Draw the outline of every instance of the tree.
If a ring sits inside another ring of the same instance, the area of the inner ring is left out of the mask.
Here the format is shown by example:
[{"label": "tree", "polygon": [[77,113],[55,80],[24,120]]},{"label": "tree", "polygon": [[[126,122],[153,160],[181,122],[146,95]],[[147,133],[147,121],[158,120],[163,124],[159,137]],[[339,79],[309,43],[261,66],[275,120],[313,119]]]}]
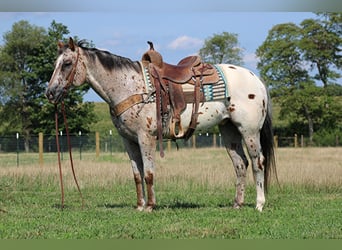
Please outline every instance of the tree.
[{"label": "tree", "polygon": [[[52,75],[54,62],[57,54],[57,41],[63,39],[63,36],[69,32],[64,25],[53,22],[47,33],[44,28],[29,24],[27,21],[20,21],[12,25],[12,30],[4,34],[4,44],[0,49],[0,90],[1,94],[0,101],[1,105],[0,114],[2,133],[12,133],[19,132],[24,138],[26,151],[29,151],[29,144],[30,138],[33,133],[43,132],[49,134],[54,130],[54,106],[48,103],[47,99],[44,95],[47,83]],[[72,111],[77,110],[77,113],[69,120],[71,132],[82,130],[87,132],[94,117],[92,110],[92,104],[82,104],[84,92],[87,90],[83,87],[72,92],[66,100],[66,107]]]},{"label": "tree", "polygon": [[308,133],[311,140],[314,132],[312,113],[313,105],[312,107],[313,102],[303,102],[306,95],[301,95],[306,91],[304,90],[312,89],[314,84],[301,60],[301,52],[298,48],[298,44],[300,37],[300,28],[292,23],[278,24],[270,30],[266,39],[262,45],[258,48],[256,53],[260,60],[257,66],[264,81],[272,87],[272,94],[280,104],[282,119],[289,118],[291,122],[295,122],[299,119],[306,120],[308,128]]},{"label": "tree", "polygon": [[242,55],[242,49],[238,45],[238,35],[226,32],[219,34],[215,34],[211,37],[205,40],[204,46],[200,49],[199,54],[205,62],[213,64],[228,63],[230,64],[241,65],[243,64]]},{"label": "tree", "polygon": [[[341,110],[341,106],[326,94],[333,88],[327,88],[329,82],[328,78],[338,77],[338,74],[334,74],[331,68],[333,64],[337,66],[337,61],[329,60],[327,55],[336,55],[338,59],[338,48],[341,46],[335,47],[334,53],[330,42],[323,39],[330,39],[333,35],[318,37],[313,27],[321,27],[318,22],[311,20],[304,20],[300,26],[290,23],[280,24],[275,26],[270,30],[266,39],[261,46],[257,49],[256,53],[260,60],[258,67],[261,76],[266,83],[270,86],[273,99],[280,104],[281,109],[280,114],[282,119],[287,119],[290,123],[290,127],[295,125],[298,131],[305,126],[311,143],[313,142],[313,136],[315,131],[332,129],[338,127],[338,122],[341,117],[336,111]],[[326,88],[317,87],[315,80],[320,79]],[[312,75],[315,66],[317,66],[318,74]],[[324,44],[329,48],[324,51]]]},{"label": "tree", "polygon": [[25,139],[25,147],[28,151],[28,141],[33,128],[30,116],[35,108],[35,100],[44,88],[43,84],[39,81],[39,77],[33,69],[31,63],[33,59],[37,54],[40,44],[44,41],[46,34],[44,29],[30,24],[26,21],[19,21],[12,26],[12,31],[5,33],[3,37],[5,44],[1,49],[0,58],[0,67],[2,78],[1,82],[3,93],[2,102],[3,106],[0,118],[7,124],[7,131],[20,131],[23,135]]},{"label": "tree", "polygon": [[342,20],[342,13],[334,14],[321,14],[321,16],[325,18],[323,20],[319,19],[316,20],[312,19],[306,19],[301,24],[301,39],[299,45],[300,48],[303,53],[303,59],[307,61],[311,65],[311,69],[317,70],[317,74],[313,78],[322,82],[325,89],[329,83],[329,80],[334,81],[342,76],[335,70],[333,68],[341,69],[341,49],[342,39],[341,34]]}]

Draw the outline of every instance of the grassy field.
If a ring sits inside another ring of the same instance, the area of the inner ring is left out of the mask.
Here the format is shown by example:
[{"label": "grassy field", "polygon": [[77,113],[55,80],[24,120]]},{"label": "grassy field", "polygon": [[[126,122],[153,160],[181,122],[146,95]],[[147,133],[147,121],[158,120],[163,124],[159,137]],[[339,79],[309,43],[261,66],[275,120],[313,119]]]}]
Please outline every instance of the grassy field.
[{"label": "grassy field", "polygon": [[[136,194],[129,162],[126,153],[116,153],[112,156],[103,154],[96,160],[93,155],[85,156],[81,162],[75,158],[76,171],[85,200],[85,207],[82,208],[80,199],[72,179],[70,168],[66,158],[63,162],[64,178],[66,183],[65,198],[66,209],[60,210],[60,193],[57,163],[52,157],[41,167],[36,164],[0,166],[0,239],[111,239],[115,238],[128,239],[202,238],[231,239],[342,239],[342,148],[279,148],[277,152],[278,175],[280,185],[272,183],[264,211],[260,213],[255,210],[255,193],[252,174],[249,168],[245,205],[241,210],[235,210],[231,207],[234,196],[235,174],[230,161],[223,149],[204,149],[173,151],[166,153],[166,157],[162,159],[158,157],[155,186],[158,205],[153,213],[138,212],[134,209]],[[190,152],[192,157],[186,157]]]}]

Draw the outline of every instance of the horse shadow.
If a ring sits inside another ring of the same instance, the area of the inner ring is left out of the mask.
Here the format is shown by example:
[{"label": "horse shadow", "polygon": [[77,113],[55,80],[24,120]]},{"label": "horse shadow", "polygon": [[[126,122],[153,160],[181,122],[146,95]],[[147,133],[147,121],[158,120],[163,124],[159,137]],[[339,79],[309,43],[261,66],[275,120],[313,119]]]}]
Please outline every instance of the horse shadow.
[{"label": "horse shadow", "polygon": [[[172,202],[168,203],[157,204],[155,208],[153,209],[156,211],[170,210],[185,209],[199,209],[204,208],[215,207],[225,209],[223,208],[229,209],[233,209],[233,202],[221,203],[213,205],[201,203],[182,201],[177,200],[177,201]],[[110,209],[128,209],[132,208],[132,209],[136,208],[134,205],[126,203],[104,203],[106,204],[101,204],[96,207]],[[252,203],[246,203],[242,206],[248,208],[254,208],[254,204]]]},{"label": "horse shadow", "polygon": [[[157,211],[159,210],[174,209],[197,209],[205,206],[206,205],[193,203],[187,202],[176,202],[175,203],[156,205],[157,206],[153,209]],[[101,204],[97,206],[98,208],[115,209],[119,209],[136,208],[136,207],[130,204],[124,203],[109,203],[111,204],[106,203],[105,204]]]}]

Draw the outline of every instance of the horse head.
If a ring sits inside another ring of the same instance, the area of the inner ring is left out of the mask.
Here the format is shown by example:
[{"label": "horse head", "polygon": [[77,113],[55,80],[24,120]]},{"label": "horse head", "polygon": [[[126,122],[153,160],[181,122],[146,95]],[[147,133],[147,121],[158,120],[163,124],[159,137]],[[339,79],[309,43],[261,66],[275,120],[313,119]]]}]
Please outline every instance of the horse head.
[{"label": "horse head", "polygon": [[80,54],[81,52],[80,47],[75,44],[72,38],[69,38],[68,45],[58,41],[58,57],[55,63],[55,68],[51,78],[48,85],[46,92],[46,96],[50,102],[55,103],[62,101],[68,90],[72,86],[78,86],[85,82],[86,74],[85,65]]}]

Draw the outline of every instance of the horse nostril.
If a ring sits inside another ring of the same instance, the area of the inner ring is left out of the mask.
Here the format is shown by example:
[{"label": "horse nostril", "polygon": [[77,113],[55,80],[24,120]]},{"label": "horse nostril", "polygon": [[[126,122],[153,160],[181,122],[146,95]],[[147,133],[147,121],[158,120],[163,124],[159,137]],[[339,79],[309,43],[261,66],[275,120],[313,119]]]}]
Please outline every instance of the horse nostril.
[{"label": "horse nostril", "polygon": [[46,91],[45,96],[46,96],[48,100],[52,100],[54,97],[53,93],[49,91]]}]

